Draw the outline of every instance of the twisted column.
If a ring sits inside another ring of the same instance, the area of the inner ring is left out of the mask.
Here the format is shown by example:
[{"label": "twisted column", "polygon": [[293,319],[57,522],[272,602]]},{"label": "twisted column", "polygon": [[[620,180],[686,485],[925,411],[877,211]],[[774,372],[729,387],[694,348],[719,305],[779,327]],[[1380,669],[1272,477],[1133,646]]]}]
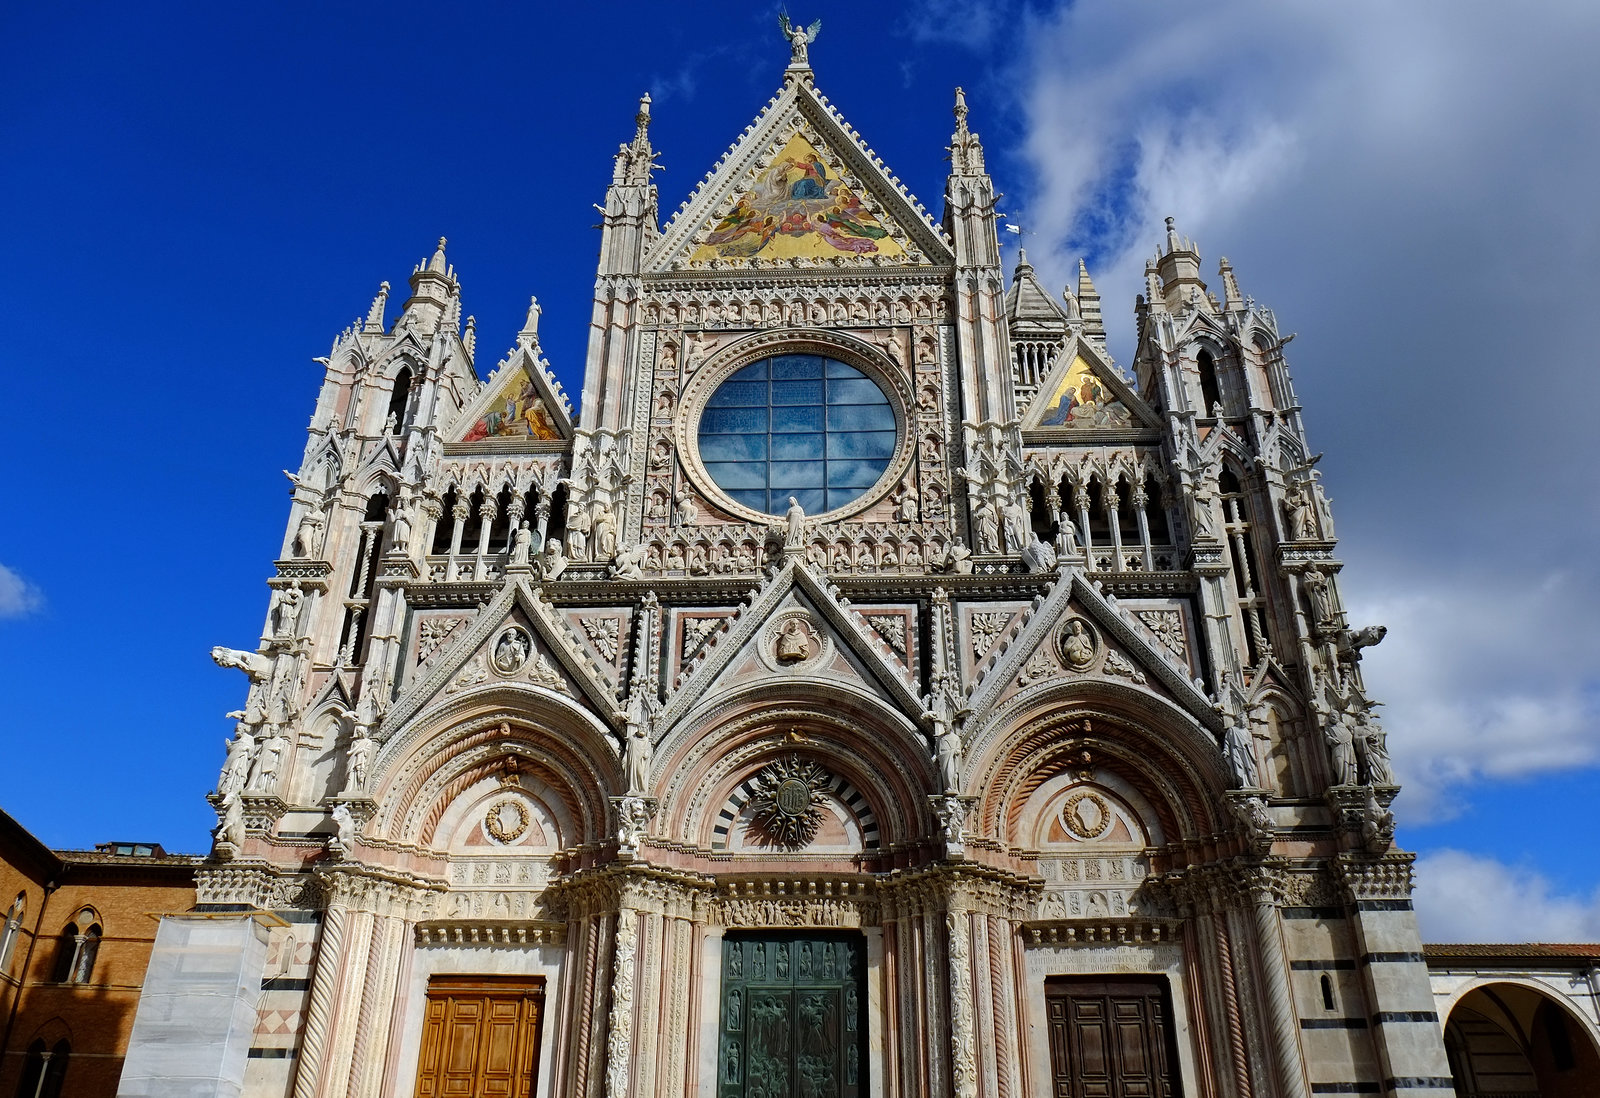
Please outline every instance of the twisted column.
[{"label": "twisted column", "polygon": [[298,1060],[293,1098],[314,1098],[332,1011],[332,1002],[337,981],[346,911],[343,907],[330,907],[324,911],[315,971]]},{"label": "twisted column", "polygon": [[1238,1098],[1251,1098],[1252,1092],[1242,1019],[1237,994],[1230,942],[1226,927],[1220,918],[1211,916],[1222,979],[1222,990],[1226,1015],[1231,1056]]},{"label": "twisted column", "polygon": [[1263,978],[1268,1001],[1267,1013],[1279,1077],[1280,1093],[1285,1098],[1310,1098],[1299,1041],[1298,1015],[1293,1002],[1288,976],[1288,960],[1283,942],[1275,894],[1270,881],[1263,874],[1250,883],[1250,894],[1261,953]]},{"label": "twisted column", "polygon": [[950,911],[946,917],[949,946],[950,994],[953,1045],[952,1054],[953,1092],[956,1098],[977,1098],[978,1092],[975,1031],[970,958],[968,917],[964,911]]}]

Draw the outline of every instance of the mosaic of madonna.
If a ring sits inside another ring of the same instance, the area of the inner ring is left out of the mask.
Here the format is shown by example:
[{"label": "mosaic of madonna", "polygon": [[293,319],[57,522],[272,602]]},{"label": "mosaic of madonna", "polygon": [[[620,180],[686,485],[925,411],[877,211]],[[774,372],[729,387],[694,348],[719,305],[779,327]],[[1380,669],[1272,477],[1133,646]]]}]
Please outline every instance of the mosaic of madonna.
[{"label": "mosaic of madonna", "polygon": [[560,432],[551,421],[545,405],[524,369],[519,368],[513,376],[506,379],[506,383],[484,414],[461,439],[464,443],[499,437],[529,438],[545,441],[560,440]]},{"label": "mosaic of madonna", "polygon": [[1104,385],[1091,369],[1087,360],[1079,356],[1074,361],[1054,393],[1049,395],[1038,423],[1038,427],[1129,427],[1133,421],[1130,412]]}]

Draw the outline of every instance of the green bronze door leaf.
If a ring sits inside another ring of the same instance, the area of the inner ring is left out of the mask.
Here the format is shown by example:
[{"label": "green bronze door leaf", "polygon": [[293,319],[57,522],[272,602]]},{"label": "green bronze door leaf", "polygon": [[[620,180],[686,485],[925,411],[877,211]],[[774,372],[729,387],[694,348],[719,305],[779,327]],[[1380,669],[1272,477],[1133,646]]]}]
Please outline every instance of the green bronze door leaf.
[{"label": "green bronze door leaf", "polygon": [[862,1098],[867,1093],[864,1078],[866,1024],[861,1012],[864,1001],[864,944],[860,934],[778,933],[731,933],[724,939],[717,1098]]}]

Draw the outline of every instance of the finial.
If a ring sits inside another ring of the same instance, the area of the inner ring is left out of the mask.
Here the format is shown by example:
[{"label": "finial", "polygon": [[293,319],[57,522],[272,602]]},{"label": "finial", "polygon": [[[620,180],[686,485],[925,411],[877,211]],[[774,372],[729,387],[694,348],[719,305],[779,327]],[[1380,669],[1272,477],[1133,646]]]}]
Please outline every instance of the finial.
[{"label": "finial", "polygon": [[447,243],[446,237],[440,236],[436,250],[427,265],[428,270],[442,272],[446,270],[445,248]]},{"label": "finial", "polygon": [[955,97],[954,114],[958,123],[958,128],[964,130],[966,126],[966,121],[968,110],[963,87],[957,86],[955,90]]},{"label": "finial", "polygon": [[1027,259],[1025,247],[1019,246],[1018,261],[1017,266],[1019,270],[1030,266]]}]

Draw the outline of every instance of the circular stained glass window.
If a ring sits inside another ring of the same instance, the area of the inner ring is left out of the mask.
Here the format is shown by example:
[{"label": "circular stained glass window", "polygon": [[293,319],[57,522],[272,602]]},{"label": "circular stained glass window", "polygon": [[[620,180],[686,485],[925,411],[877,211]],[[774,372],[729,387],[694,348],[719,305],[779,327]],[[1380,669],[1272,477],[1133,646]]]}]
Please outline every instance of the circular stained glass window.
[{"label": "circular stained glass window", "polygon": [[895,417],[889,399],[877,382],[855,366],[816,354],[786,354],[763,359],[739,369],[718,386],[700,416],[698,439],[701,462],[714,483],[736,502],[765,514],[783,515],[792,495],[807,513],[816,514],[846,506],[870,489],[888,468],[897,445]]}]

